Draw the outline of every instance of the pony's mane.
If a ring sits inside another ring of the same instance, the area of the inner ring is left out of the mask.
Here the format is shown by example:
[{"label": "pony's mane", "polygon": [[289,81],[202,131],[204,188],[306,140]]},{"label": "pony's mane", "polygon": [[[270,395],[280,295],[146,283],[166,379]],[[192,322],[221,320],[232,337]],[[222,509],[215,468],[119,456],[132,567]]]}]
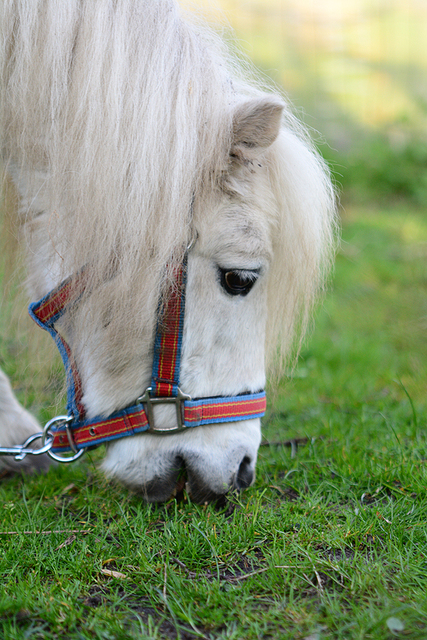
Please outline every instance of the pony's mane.
[{"label": "pony's mane", "polygon": [[[89,263],[90,325],[97,326],[99,318],[112,341],[120,334],[123,345],[141,338],[141,326],[151,336],[154,314],[165,273],[165,266],[180,258],[191,237],[191,211],[194,194],[201,198],[209,185],[215,184],[228,165],[234,105],[248,95],[260,95],[260,89],[244,79],[237,63],[228,55],[220,38],[207,28],[183,19],[174,0],[112,0],[101,2],[74,0],[16,0],[3,9],[1,101],[4,156],[12,171],[37,197],[22,200],[21,215],[47,270],[47,258],[52,255],[55,280],[73,274]],[[269,312],[269,346],[274,353],[279,335],[285,356],[305,327],[311,305],[320,287],[331,244],[330,226],[333,198],[324,166],[311,149],[289,111],[284,116],[283,132],[268,153],[272,187],[277,201],[277,229]]]},{"label": "pony's mane", "polygon": [[310,322],[313,308],[326,286],[336,246],[337,230],[335,193],[332,185],[328,168],[302,132],[298,135],[285,127],[271,150],[269,167],[272,187],[279,210],[276,223],[277,229],[273,237],[274,257],[270,275],[266,354],[271,374],[275,373],[277,379],[282,374],[284,365],[294,365]]}]

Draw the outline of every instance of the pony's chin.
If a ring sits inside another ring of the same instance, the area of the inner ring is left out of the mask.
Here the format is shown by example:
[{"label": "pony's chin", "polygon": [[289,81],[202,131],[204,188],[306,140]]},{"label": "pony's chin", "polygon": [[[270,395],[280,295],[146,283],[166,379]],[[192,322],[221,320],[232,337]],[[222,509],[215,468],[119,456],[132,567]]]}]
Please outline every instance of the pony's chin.
[{"label": "pony's chin", "polygon": [[132,487],[136,492],[142,494],[143,498],[148,502],[155,503],[159,503],[166,502],[173,498],[179,498],[183,493],[186,483],[186,477],[181,474],[179,478],[175,472],[168,478],[155,478],[144,485]]}]

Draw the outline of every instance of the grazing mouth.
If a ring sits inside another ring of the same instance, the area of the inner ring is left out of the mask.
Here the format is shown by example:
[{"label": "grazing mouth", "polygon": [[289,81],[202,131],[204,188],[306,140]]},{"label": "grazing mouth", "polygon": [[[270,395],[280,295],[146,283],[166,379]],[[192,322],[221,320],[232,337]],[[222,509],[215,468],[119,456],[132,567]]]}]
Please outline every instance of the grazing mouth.
[{"label": "grazing mouth", "polygon": [[221,507],[228,503],[228,496],[241,492],[252,484],[254,477],[254,467],[253,458],[247,455],[243,457],[239,466],[229,479],[221,482],[217,480],[215,487],[210,486],[202,474],[201,470],[191,464],[180,455],[175,455],[170,464],[168,477],[156,477],[142,487],[143,493],[148,502],[167,502],[174,499],[178,501],[189,500],[194,503],[199,504],[213,503]]},{"label": "grazing mouth", "polygon": [[201,484],[194,476],[194,474],[188,472],[183,462],[177,478],[168,500],[174,499],[179,502],[184,501],[188,499],[197,504],[206,504],[214,502],[224,497],[209,489],[206,485]]},{"label": "grazing mouth", "polygon": [[190,487],[187,478],[187,474],[184,470],[178,479],[170,497],[171,499],[175,498],[178,501],[183,501],[185,497],[185,493],[191,496],[190,491]]},{"label": "grazing mouth", "polygon": [[184,502],[188,498],[198,504],[212,504],[217,509],[222,509],[228,505],[229,501],[228,495],[236,495],[236,490],[230,489],[230,491],[221,495],[211,492],[202,494],[200,491],[194,496],[192,493],[190,483],[187,478],[187,474],[183,473],[177,482],[170,496],[170,500],[175,500],[178,502]]}]

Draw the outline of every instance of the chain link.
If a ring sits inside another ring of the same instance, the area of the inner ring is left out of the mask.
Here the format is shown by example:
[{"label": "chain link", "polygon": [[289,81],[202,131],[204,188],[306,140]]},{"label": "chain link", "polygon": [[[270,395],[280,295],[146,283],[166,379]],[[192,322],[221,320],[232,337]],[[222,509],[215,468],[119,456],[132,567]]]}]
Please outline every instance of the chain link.
[{"label": "chain link", "polygon": [[[54,460],[61,463],[69,463],[74,461],[81,457],[84,453],[86,449],[77,450],[73,441],[68,424],[74,419],[70,416],[57,416],[49,421],[45,426],[42,432],[36,433],[27,438],[23,444],[6,447],[0,447],[0,456],[13,456],[16,461],[21,462],[27,455],[36,456],[46,454]],[[66,430],[72,452],[72,455],[66,456],[61,454],[57,454],[51,451],[53,445],[54,437],[51,428],[58,423],[61,425],[66,425]],[[34,441],[41,439],[42,445],[38,448],[34,448],[30,446]]]}]

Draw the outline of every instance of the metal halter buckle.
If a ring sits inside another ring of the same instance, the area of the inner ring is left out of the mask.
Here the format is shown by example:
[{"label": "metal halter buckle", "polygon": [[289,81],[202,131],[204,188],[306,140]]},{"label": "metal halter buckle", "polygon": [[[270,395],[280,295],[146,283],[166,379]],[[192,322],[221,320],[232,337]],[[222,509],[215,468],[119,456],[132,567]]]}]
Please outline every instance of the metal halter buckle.
[{"label": "metal halter buckle", "polygon": [[[149,387],[145,390],[144,394],[137,399],[137,404],[143,404],[147,415],[148,423],[149,427],[146,433],[166,434],[173,432],[179,432],[188,428],[184,423],[184,411],[183,402],[186,400],[191,400],[191,396],[184,394],[178,387],[176,396],[153,397],[150,395],[153,388]],[[153,406],[158,404],[174,404],[176,409],[176,414],[177,426],[169,428],[158,428],[154,426],[154,415]]]}]

